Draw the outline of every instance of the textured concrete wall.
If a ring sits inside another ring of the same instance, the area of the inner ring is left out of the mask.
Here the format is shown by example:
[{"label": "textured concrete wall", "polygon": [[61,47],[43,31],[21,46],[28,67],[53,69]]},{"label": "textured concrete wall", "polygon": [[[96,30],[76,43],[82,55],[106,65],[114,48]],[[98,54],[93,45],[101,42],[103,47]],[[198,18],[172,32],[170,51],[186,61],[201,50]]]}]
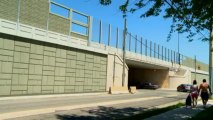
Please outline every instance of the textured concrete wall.
[{"label": "textured concrete wall", "polygon": [[172,89],[176,90],[179,85],[182,84],[190,84],[191,82],[189,78],[177,76],[170,76],[169,83],[169,88]]},{"label": "textured concrete wall", "polygon": [[[189,67],[194,69],[195,67],[195,60],[191,58],[187,57],[185,57],[187,58],[183,60],[182,65]],[[203,63],[199,61],[196,61],[196,69],[199,70],[205,71],[208,72],[209,71],[208,64]]]},{"label": "textured concrete wall", "polygon": [[169,80],[169,71],[167,70],[158,69],[160,70],[147,69],[131,68],[129,70],[129,84],[132,85],[138,85],[142,84],[146,82],[151,82],[151,83],[159,85],[162,88],[168,88],[169,86],[169,82],[168,84]]},{"label": "textured concrete wall", "polygon": [[[20,1],[20,5],[19,20],[20,23],[32,26],[43,29],[47,29],[51,31],[56,32],[67,35],[69,35],[70,29],[70,20],[53,14],[49,13],[49,0],[5,0],[1,0],[0,5],[0,18],[16,22],[18,21],[18,9],[19,1]],[[87,37],[83,39],[88,39]]]},{"label": "textured concrete wall", "polygon": [[26,39],[18,37],[9,36],[9,35],[0,34],[0,96],[9,95],[19,95],[42,94],[69,93],[73,93],[94,92],[106,91],[107,65],[107,56],[100,54],[62,46],[34,41],[30,39]]},{"label": "textured concrete wall", "polygon": [[39,28],[46,29],[47,27],[47,22],[49,11],[49,4],[48,0],[20,0],[20,23],[26,24],[32,26]]},{"label": "textured concrete wall", "polygon": [[70,27],[70,20],[62,17],[56,16],[58,15],[50,14],[49,19],[49,30],[52,31],[67,35],[69,35]]},{"label": "textured concrete wall", "polygon": [[0,3],[0,18],[6,19],[12,21],[17,21],[18,11],[18,0],[1,0]]},{"label": "textured concrete wall", "polygon": [[191,73],[191,84],[195,78],[196,79],[198,84],[198,85],[201,84],[203,79],[206,79],[208,84],[209,82],[209,76],[204,74],[200,74],[198,73],[196,74],[196,78],[195,77],[195,73]]},{"label": "textured concrete wall", "polygon": [[169,71],[169,88],[171,89],[175,89],[176,91],[177,87],[178,86],[181,84],[190,84],[191,82],[191,72],[190,70],[180,69],[181,70],[174,72],[176,71]]},{"label": "textured concrete wall", "polygon": [[71,36],[79,38],[84,40],[88,40],[90,38],[88,36],[82,35],[77,33],[71,32]]},{"label": "textured concrete wall", "polygon": [[[192,84],[194,79],[195,79],[195,73],[191,72],[192,71],[187,70],[186,74],[183,76],[170,76],[170,78],[169,82],[170,88],[175,89],[176,89],[178,85],[183,84]],[[208,84],[209,82],[209,76],[205,74],[203,74],[197,73],[196,76],[197,83],[198,85],[201,84],[203,79],[206,79]]]},{"label": "textured concrete wall", "polygon": [[23,24],[29,25],[40,28],[45,29],[47,28],[47,22],[49,11],[49,5],[48,0],[2,0],[0,2],[0,18],[8,20],[17,22],[18,20],[18,9],[19,1],[20,1],[20,5],[19,22]]}]

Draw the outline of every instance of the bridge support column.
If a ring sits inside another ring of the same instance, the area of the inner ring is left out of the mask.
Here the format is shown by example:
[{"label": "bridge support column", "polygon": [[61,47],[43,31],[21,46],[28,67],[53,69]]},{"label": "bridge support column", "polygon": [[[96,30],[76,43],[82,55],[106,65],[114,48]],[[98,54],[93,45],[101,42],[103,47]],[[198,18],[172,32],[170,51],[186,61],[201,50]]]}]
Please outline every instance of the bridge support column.
[{"label": "bridge support column", "polygon": [[125,91],[121,91],[127,93],[128,93],[128,67],[125,63],[125,80],[123,82],[123,86],[122,83],[122,79],[123,65],[123,61],[121,57],[116,54],[108,54],[108,58],[107,71],[107,80],[106,91],[110,91],[110,88],[123,88],[121,89]]}]

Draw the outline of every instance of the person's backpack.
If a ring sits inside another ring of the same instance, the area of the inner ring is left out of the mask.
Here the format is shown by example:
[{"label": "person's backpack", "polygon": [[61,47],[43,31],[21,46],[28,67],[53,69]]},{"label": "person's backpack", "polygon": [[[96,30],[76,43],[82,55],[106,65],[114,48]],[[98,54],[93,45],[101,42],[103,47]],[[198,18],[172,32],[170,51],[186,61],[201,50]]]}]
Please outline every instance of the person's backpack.
[{"label": "person's backpack", "polygon": [[189,94],[186,99],[186,101],[185,105],[187,106],[191,106],[192,102],[191,94]]}]

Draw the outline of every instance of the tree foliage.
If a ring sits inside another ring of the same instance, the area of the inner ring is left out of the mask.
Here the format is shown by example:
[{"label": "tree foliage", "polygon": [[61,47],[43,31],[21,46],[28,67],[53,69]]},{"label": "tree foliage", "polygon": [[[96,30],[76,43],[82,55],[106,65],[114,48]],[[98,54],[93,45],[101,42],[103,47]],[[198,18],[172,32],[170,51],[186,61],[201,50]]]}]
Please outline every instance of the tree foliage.
[{"label": "tree foliage", "polygon": [[[189,41],[192,41],[194,36],[197,34],[201,34],[202,37],[200,39],[204,41],[209,40],[210,36],[206,36],[201,33],[201,31],[206,30],[207,30],[211,33],[212,32],[213,14],[213,0],[133,0],[126,0],[124,4],[120,5],[119,8],[123,13],[123,16],[126,17],[127,13],[133,13],[137,11],[141,12],[141,13],[140,17],[144,17],[157,16],[161,14],[163,14],[164,19],[165,18],[171,18],[173,22],[172,21],[170,32],[168,35],[167,41],[171,39],[171,34],[176,31],[180,33],[188,33],[187,39],[188,37]],[[114,0],[100,0],[101,5],[110,5],[113,1]],[[130,2],[134,4],[133,6],[129,7],[130,6]]]},{"label": "tree foliage", "polygon": [[101,2],[99,3],[103,5],[107,5],[111,4],[111,0],[98,0]]}]

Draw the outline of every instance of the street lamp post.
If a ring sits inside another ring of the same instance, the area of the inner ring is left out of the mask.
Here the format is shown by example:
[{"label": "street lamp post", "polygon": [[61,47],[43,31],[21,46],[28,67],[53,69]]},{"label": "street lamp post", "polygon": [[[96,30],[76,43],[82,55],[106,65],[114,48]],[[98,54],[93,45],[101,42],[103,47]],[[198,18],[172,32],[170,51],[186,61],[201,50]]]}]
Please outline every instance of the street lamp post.
[{"label": "street lamp post", "polygon": [[124,86],[125,82],[125,65],[126,61],[125,63],[126,48],[126,35],[127,31],[126,24],[126,17],[124,20],[124,25],[123,38],[123,66],[122,79],[122,86]]},{"label": "street lamp post", "polygon": [[179,31],[178,34],[178,55],[180,53],[179,50]]},{"label": "street lamp post", "polygon": [[178,62],[180,65],[180,52],[179,47],[180,49],[179,37],[179,31],[178,33]]}]

